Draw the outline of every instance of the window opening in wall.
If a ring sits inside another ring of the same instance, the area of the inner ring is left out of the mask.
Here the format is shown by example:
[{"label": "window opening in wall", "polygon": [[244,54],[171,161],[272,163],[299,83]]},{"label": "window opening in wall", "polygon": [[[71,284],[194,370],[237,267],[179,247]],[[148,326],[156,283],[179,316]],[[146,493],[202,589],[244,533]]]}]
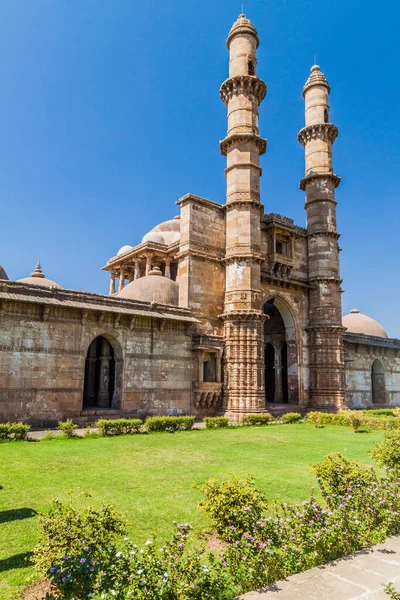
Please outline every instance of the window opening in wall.
[{"label": "window opening in wall", "polygon": [[216,357],[214,356],[208,359],[208,360],[204,362],[204,382],[216,382],[217,380],[217,368]]},{"label": "window opening in wall", "polygon": [[250,76],[254,76],[255,74],[254,63],[252,61],[248,61],[248,73]]},{"label": "window opening in wall", "polygon": [[281,254],[282,256],[283,252],[283,242],[279,241],[276,241],[276,253]]},{"label": "window opening in wall", "polygon": [[325,109],[324,112],[324,121],[325,123],[329,123],[329,113],[328,109]]},{"label": "window opening in wall", "polygon": [[379,359],[375,359],[372,365],[371,372],[371,383],[372,399],[372,403],[385,404],[385,387],[384,372],[382,364]]}]

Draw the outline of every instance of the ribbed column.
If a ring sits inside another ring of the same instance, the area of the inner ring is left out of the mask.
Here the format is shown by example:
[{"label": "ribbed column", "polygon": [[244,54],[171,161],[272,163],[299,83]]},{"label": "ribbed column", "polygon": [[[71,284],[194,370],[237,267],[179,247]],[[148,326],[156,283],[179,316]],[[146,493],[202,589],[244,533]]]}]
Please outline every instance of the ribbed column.
[{"label": "ribbed column", "polygon": [[298,139],[305,149],[305,177],[300,183],[300,188],[305,191],[306,201],[309,265],[309,280],[311,287],[309,299],[309,325],[308,329],[310,358],[310,401],[312,406],[324,408],[339,408],[345,404],[343,335],[341,300],[341,288],[338,240],[340,235],[336,228],[336,204],[335,191],[341,179],[333,173],[332,158],[332,146],[338,134],[337,127],[330,122],[329,85],[319,66],[314,65],[304,88],[306,126],[299,132]]},{"label": "ribbed column", "polygon": [[249,412],[264,409],[265,403],[263,370],[259,364],[263,340],[262,323],[265,317],[261,308],[261,236],[260,219],[262,208],[260,201],[260,155],[266,151],[266,140],[260,137],[258,126],[258,108],[266,94],[266,84],[256,76],[257,66],[256,52],[259,42],[257,31],[245,15],[240,15],[230,31],[227,43],[230,54],[229,78],[221,85],[220,96],[227,106],[228,118],[228,129],[226,138],[220,144],[221,152],[227,159],[226,177],[227,183],[226,214],[226,252],[225,256],[226,274],[225,302],[224,306],[225,336],[228,349],[225,359],[226,380],[224,390],[224,409],[230,412]]}]

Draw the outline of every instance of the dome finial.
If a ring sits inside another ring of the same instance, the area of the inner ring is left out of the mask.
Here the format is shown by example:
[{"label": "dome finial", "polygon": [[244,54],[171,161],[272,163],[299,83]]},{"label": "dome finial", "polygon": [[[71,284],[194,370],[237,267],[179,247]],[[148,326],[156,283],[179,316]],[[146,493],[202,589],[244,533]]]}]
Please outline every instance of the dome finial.
[{"label": "dome finial", "polygon": [[39,260],[36,265],[35,270],[32,272],[31,277],[44,278],[45,278],[45,276],[42,271],[42,268]]}]

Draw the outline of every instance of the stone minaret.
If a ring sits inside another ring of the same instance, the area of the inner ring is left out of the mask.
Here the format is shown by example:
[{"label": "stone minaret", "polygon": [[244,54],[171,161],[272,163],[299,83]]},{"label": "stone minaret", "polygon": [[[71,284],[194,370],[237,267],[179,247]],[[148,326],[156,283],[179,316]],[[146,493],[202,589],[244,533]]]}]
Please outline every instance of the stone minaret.
[{"label": "stone minaret", "polygon": [[265,316],[262,310],[261,281],[260,221],[262,209],[259,185],[261,173],[258,157],[266,151],[266,140],[259,136],[258,123],[258,108],[266,94],[266,84],[257,77],[257,64],[256,51],[260,41],[256,29],[244,15],[240,15],[229,33],[227,44],[230,54],[229,77],[221,86],[220,95],[228,109],[228,135],[221,143],[221,153],[227,157],[227,167],[225,171],[227,182],[226,223],[226,276],[224,314],[225,355],[224,410],[233,413],[261,411],[265,406],[263,359],[263,325]]},{"label": "stone minaret", "polygon": [[336,209],[335,190],[341,179],[334,174],[332,166],[332,145],[338,134],[338,128],[330,123],[329,108],[329,99],[330,87],[319,66],[314,65],[303,91],[305,102],[305,127],[298,133],[298,139],[305,149],[305,178],[300,181],[300,188],[306,193],[306,204],[309,263],[309,281],[311,286],[309,300],[309,324],[308,328],[310,356],[310,402],[312,406],[330,409],[338,408],[345,405],[344,360],[340,276],[338,239],[340,234],[336,230]]}]

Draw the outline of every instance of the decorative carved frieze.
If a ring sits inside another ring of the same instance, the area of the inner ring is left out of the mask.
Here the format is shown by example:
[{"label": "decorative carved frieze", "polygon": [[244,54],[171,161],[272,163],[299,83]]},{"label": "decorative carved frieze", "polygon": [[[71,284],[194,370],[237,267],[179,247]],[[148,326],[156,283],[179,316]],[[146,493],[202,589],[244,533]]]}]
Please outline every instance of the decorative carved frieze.
[{"label": "decorative carved frieze", "polygon": [[227,80],[221,85],[220,92],[220,96],[224,103],[227,105],[230,99],[235,95],[242,95],[255,102],[259,105],[262,102],[266,95],[267,87],[264,81],[254,76],[246,75],[241,75],[239,76],[233,77]]},{"label": "decorative carved frieze", "polygon": [[320,140],[326,143],[333,144],[338,135],[338,128],[334,125],[330,123],[320,123],[316,124],[307,126],[300,130],[297,137],[299,142],[305,147],[307,143],[313,140]]},{"label": "decorative carved frieze", "polygon": [[196,382],[193,387],[193,404],[196,409],[211,409],[216,410],[220,408],[222,403],[222,383]]}]

